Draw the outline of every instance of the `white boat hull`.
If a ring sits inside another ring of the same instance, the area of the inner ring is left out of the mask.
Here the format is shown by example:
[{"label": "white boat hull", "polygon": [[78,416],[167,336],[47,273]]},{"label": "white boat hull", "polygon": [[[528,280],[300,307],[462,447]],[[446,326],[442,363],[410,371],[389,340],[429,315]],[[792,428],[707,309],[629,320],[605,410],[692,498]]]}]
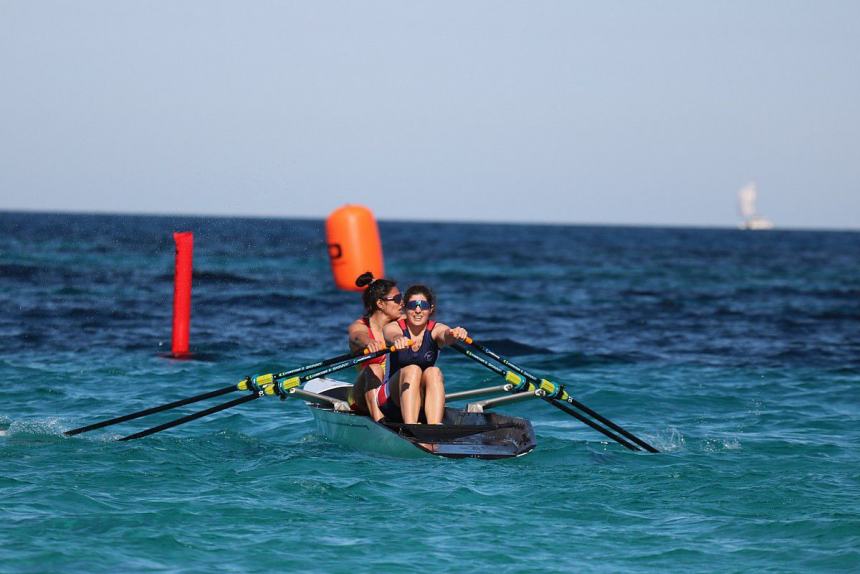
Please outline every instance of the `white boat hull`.
[{"label": "white boat hull", "polygon": [[[366,416],[336,410],[329,405],[308,403],[319,433],[328,439],[343,446],[372,453],[398,457],[415,457],[438,456],[452,458],[482,458],[491,459],[516,457],[529,453],[535,446],[534,432],[530,422],[524,419],[492,413],[470,413],[460,409],[446,408],[443,425],[420,425],[412,429],[409,425],[390,425],[376,422]],[[316,379],[306,384],[305,390],[343,400],[351,388],[349,384],[327,379]],[[430,438],[422,438],[427,433]]]}]

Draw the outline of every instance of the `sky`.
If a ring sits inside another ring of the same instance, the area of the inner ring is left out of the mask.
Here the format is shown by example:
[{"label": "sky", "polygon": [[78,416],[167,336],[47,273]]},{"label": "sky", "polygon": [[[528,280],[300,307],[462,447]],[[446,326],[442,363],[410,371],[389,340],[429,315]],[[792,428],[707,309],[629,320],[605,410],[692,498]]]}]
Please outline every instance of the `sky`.
[{"label": "sky", "polygon": [[269,216],[322,218],[346,202],[366,205],[382,220],[434,220],[653,225],[736,226],[739,220],[736,191],[752,180],[759,186],[758,210],[781,227],[860,229],[860,1],[529,1],[381,2],[0,0],[0,210]]}]

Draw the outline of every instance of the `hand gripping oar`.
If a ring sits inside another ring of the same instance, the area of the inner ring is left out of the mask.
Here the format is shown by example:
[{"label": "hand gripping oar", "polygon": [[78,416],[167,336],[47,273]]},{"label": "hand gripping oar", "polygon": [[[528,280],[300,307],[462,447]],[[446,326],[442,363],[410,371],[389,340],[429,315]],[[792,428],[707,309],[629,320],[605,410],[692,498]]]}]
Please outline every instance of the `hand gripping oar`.
[{"label": "hand gripping oar", "polygon": [[[551,382],[546,379],[540,379],[519,366],[500,356],[491,350],[469,338],[464,341],[474,348],[513,370],[525,377],[529,382],[546,391],[548,398],[559,401],[563,401],[579,409],[588,415],[624,436],[651,453],[658,453],[659,451],[649,444],[575,399],[565,391],[563,386]],[[571,414],[571,409],[558,407],[567,412]]]},{"label": "hand gripping oar", "polygon": [[[322,370],[305,375],[291,377],[264,387],[264,393],[268,395],[279,395],[282,399],[286,397],[287,391],[292,388],[297,387],[303,383],[313,379],[325,376],[334,372],[358,365],[381,356],[398,350],[394,344],[388,347],[373,353],[369,353],[366,349],[363,356],[353,357],[345,361]],[[409,347],[415,343],[411,340],[406,340],[404,344],[404,348]]]},{"label": "hand gripping oar", "polygon": [[[63,432],[67,436],[72,436],[139,418],[145,416],[212,398],[232,392],[242,390],[249,390],[253,387],[248,385],[252,377],[247,377],[237,384],[150,408]],[[272,380],[279,380],[303,372],[344,361],[354,357],[351,353],[342,355],[286,371],[272,376]],[[267,375],[253,377],[254,380],[265,379]],[[257,384],[263,384],[262,380]]]},{"label": "hand gripping oar", "polygon": [[[285,397],[288,390],[301,384],[306,381],[360,364],[396,350],[394,345],[373,353],[367,353],[362,356],[354,357],[350,354],[349,359],[336,364],[328,368],[306,375],[296,376],[280,381],[275,380],[276,375],[265,375],[246,378],[237,385],[254,392],[245,396],[168,422],[118,439],[120,442],[144,437],[197,419],[256,399],[265,395]],[[319,362],[329,364],[331,360]],[[412,345],[411,341],[407,341],[407,345]],[[303,370],[308,369],[298,369],[292,371]]]},{"label": "hand gripping oar", "polygon": [[515,391],[534,392],[540,390],[543,392],[542,398],[546,401],[576,418],[587,425],[622,445],[630,450],[639,451],[639,448],[589,419],[585,417],[568,406],[553,399],[546,395],[546,389],[541,386],[536,386],[513,372],[502,368],[490,362],[458,344],[453,344],[453,348],[486,367],[504,377],[506,381],[514,386]]}]

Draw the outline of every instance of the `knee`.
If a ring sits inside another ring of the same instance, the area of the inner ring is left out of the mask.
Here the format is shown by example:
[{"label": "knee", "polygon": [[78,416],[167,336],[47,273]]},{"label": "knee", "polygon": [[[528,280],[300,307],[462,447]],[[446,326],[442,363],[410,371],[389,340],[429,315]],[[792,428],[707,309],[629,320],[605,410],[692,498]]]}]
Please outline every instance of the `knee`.
[{"label": "knee", "polygon": [[409,365],[401,368],[401,375],[402,379],[416,381],[420,379],[422,375],[421,369],[416,365]]},{"label": "knee", "polygon": [[423,383],[428,386],[444,386],[444,377],[441,370],[438,367],[432,366],[423,371],[422,380]]}]

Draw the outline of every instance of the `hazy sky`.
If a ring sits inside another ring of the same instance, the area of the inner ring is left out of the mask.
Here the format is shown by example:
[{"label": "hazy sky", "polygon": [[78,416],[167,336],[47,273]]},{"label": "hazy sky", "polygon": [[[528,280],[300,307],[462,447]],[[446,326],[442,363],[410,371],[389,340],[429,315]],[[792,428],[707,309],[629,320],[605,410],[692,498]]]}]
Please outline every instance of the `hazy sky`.
[{"label": "hazy sky", "polygon": [[751,179],[759,183],[759,210],[782,227],[860,228],[860,1],[621,2],[352,2],[80,1],[0,0],[0,210],[55,210],[322,217],[346,202],[371,206],[378,218],[732,226],[738,222],[736,191]]}]

